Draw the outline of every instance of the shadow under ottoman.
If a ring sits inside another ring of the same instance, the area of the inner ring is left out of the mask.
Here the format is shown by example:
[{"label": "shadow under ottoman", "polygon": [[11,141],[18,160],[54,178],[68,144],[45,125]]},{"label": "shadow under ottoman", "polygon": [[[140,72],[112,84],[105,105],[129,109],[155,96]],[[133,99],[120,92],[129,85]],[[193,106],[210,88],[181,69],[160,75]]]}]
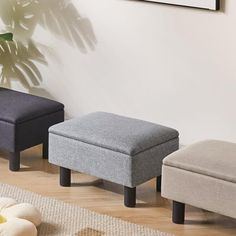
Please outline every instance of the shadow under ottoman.
[{"label": "shadow under ottoman", "polygon": [[49,127],[57,123],[64,121],[64,105],[60,103],[48,99],[35,96],[3,88],[0,88],[0,149],[10,152],[9,165],[10,170],[15,171],[19,170],[20,166],[20,151],[22,151],[33,146],[43,143],[43,157],[47,159],[48,153],[48,131]]},{"label": "shadow under ottoman", "polygon": [[[71,182],[70,180],[71,170],[73,170],[92,175],[124,186],[124,197],[125,205],[129,207],[134,207],[136,203],[136,186],[137,186],[155,177],[161,176],[161,171],[162,161],[164,157],[178,149],[179,144],[177,131],[173,129],[148,122],[129,118],[103,112],[95,112],[79,118],[73,119],[51,127],[49,130],[49,162],[56,165],[60,166],[60,184],[63,186],[70,186]],[[161,190],[159,184],[157,189]],[[160,185],[160,177],[158,182]]]}]

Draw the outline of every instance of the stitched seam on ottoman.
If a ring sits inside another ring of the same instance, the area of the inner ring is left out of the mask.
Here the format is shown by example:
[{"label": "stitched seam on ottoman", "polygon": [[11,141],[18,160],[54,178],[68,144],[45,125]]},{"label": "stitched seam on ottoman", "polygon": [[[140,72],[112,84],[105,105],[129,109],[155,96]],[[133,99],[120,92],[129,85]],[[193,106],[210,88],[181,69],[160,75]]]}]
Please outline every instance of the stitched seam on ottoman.
[{"label": "stitched seam on ottoman", "polygon": [[135,155],[128,154],[128,153],[117,150],[115,150],[111,148],[109,148],[105,146],[95,144],[81,140],[77,139],[73,137],[69,137],[64,135],[59,134],[55,132],[49,132],[49,134],[51,134],[61,137],[77,141],[83,143],[93,146],[109,150],[115,152],[119,153],[124,154],[133,158],[134,157],[139,154],[141,154],[141,153],[152,149],[156,147],[165,143],[167,143],[176,139],[178,139],[178,137],[176,138],[174,138],[165,142],[163,142],[159,144],[152,146],[146,149],[134,154]]},{"label": "stitched seam on ottoman", "polygon": [[206,176],[210,178],[221,180],[226,182],[230,182],[231,183],[236,184],[236,182],[233,182],[233,180],[229,180],[213,176],[208,174],[196,172],[197,171],[188,170],[183,168],[179,168],[175,166],[164,164],[164,166],[170,167],[176,169],[184,171],[191,173],[194,173],[199,175]]},{"label": "stitched seam on ottoman", "polygon": [[34,116],[36,117],[32,118],[18,122],[17,121],[15,122],[8,121],[4,119],[2,119],[0,118],[1,121],[7,123],[15,125],[21,124],[26,122],[40,118],[48,115],[51,115],[60,111],[64,111],[64,109],[58,109],[60,110],[55,110],[55,111],[48,113],[43,114],[45,115]]},{"label": "stitched seam on ottoman", "polygon": [[108,150],[110,151],[119,153],[125,155],[129,157],[131,157],[130,155],[124,152],[118,151],[105,147],[94,144],[88,142],[82,141],[71,137],[63,136],[65,135],[60,135],[56,133],[52,132],[49,132],[49,134],[52,134],[56,136],[65,138],[67,139],[76,141],[82,143],[92,146]]},{"label": "stitched seam on ottoman", "polygon": [[174,138],[173,138],[167,141],[154,145],[143,150],[139,152],[134,154],[132,157],[135,157],[137,155],[143,153],[141,152],[145,152],[151,149],[164,144],[175,140],[177,139],[178,141],[178,137]]}]

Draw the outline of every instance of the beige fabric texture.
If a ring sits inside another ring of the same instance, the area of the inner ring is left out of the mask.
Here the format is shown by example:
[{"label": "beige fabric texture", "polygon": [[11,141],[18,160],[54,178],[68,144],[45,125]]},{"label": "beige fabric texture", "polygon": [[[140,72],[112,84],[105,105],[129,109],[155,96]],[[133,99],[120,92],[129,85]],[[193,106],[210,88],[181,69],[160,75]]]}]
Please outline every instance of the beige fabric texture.
[{"label": "beige fabric texture", "polygon": [[165,165],[174,167],[213,177],[234,183],[236,183],[236,144],[234,143],[227,142],[215,140],[208,140],[196,143],[173,153],[164,159],[163,163]]},{"label": "beige fabric texture", "polygon": [[163,165],[162,172],[162,196],[169,199],[188,204],[199,208],[204,209],[234,218],[236,218],[236,184],[231,182],[226,181],[212,177],[184,170],[169,166]]},{"label": "beige fabric texture", "polygon": [[1,197],[10,197],[15,199],[19,202],[27,202],[32,204],[40,210],[43,222],[38,228],[38,236],[68,236],[72,235],[77,236],[170,236],[170,234],[164,233],[157,230],[146,228],[140,225],[133,224],[119,219],[104,215],[93,212],[75,205],[65,203],[54,199],[41,196],[37,194],[20,189],[16,187],[4,184],[0,184],[0,193]]}]

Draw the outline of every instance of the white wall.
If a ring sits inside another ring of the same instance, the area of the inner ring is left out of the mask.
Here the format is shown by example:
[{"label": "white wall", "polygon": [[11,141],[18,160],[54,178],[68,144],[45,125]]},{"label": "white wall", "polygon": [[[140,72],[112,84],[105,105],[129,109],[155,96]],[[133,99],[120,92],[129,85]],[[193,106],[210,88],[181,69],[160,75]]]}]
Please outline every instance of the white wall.
[{"label": "white wall", "polygon": [[74,4],[83,17],[88,17],[91,22],[97,41],[94,50],[87,49],[87,53],[83,53],[76,47],[54,36],[50,31],[37,26],[32,37],[40,43],[45,44],[53,53],[49,53],[49,49],[40,47],[48,61],[48,66],[37,64],[43,77],[43,87],[55,98],[65,103],[68,115],[72,117],[99,110],[107,111],[151,121],[177,128],[181,132],[181,144],[188,144],[198,140],[209,138],[223,139],[236,142],[236,4],[236,0],[229,0],[223,1],[223,11],[217,12],[156,4],[140,1],[118,0],[74,0]]}]

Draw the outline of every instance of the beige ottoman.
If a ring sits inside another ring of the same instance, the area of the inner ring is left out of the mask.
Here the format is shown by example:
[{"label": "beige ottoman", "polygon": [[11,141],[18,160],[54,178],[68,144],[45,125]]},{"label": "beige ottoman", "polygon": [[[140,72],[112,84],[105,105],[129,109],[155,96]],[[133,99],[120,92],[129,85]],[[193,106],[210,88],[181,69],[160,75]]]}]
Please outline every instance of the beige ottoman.
[{"label": "beige ottoman", "polygon": [[214,212],[231,217],[236,218],[236,144],[227,142],[212,140],[207,140],[191,145],[176,152],[166,157],[163,162],[162,175],[162,196],[169,199],[173,200],[173,206],[172,219],[174,223],[180,224],[184,223],[184,214],[185,204],[187,204]]}]

